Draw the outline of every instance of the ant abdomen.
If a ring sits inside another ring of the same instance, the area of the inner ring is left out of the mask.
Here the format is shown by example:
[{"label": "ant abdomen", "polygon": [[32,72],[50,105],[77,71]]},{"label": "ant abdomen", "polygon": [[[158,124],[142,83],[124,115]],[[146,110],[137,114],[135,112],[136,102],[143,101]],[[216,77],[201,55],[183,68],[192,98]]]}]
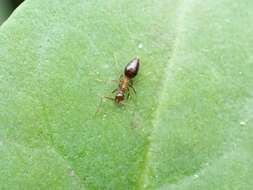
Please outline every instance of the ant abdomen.
[{"label": "ant abdomen", "polygon": [[135,77],[138,73],[140,61],[139,58],[135,58],[126,65],[124,73],[127,78],[131,79]]}]

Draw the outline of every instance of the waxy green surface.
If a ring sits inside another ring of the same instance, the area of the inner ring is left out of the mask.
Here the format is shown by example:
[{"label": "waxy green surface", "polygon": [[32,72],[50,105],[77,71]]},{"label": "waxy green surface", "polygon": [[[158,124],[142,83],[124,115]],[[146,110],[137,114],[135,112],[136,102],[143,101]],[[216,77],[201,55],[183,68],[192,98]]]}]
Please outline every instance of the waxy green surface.
[{"label": "waxy green surface", "polygon": [[[52,1],[26,0],[0,28],[0,189],[54,189],[91,190],[95,189],[178,190],[251,190],[253,186],[253,71],[253,2],[249,0],[238,1],[226,0],[215,1],[189,0],[133,1],[129,0],[121,1],[56,0]],[[120,107],[108,100],[99,105],[101,96],[113,96],[110,92],[119,86],[110,80],[118,79],[125,66],[134,56],[139,56],[141,60],[139,73],[134,82],[137,95],[126,101],[126,105]]]}]

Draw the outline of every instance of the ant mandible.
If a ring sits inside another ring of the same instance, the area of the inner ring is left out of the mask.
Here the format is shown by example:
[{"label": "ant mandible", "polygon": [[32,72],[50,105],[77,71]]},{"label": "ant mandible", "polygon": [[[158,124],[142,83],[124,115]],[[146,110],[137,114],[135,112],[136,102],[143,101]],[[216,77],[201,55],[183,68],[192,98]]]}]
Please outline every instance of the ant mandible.
[{"label": "ant mandible", "polygon": [[140,62],[139,58],[135,58],[129,62],[125,67],[124,72],[124,77],[119,80],[119,87],[113,91],[113,93],[117,91],[115,98],[107,97],[105,97],[105,98],[113,100],[115,103],[119,104],[123,101],[125,97],[125,93],[128,92],[128,97],[129,95],[129,87],[132,88],[135,93],[137,93],[136,92],[133,86],[133,83],[132,79],[138,74]]}]

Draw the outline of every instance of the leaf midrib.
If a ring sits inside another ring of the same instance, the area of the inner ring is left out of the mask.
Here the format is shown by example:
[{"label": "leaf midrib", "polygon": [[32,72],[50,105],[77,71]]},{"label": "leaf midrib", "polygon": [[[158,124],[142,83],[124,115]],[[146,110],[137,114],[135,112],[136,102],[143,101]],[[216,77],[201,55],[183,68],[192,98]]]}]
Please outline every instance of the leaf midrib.
[{"label": "leaf midrib", "polygon": [[161,108],[163,104],[165,96],[166,96],[166,85],[167,85],[171,75],[172,67],[176,66],[173,62],[174,59],[176,54],[178,45],[180,42],[181,30],[184,25],[184,16],[187,10],[192,6],[192,1],[194,0],[184,0],[181,3],[178,7],[176,12],[175,31],[175,37],[173,42],[171,52],[172,50],[171,57],[168,62],[164,72],[160,90],[159,91],[159,96],[157,96],[157,106],[155,111],[154,112],[154,118],[152,121],[152,126],[151,131],[148,138],[149,138],[148,144],[145,151],[144,156],[143,168],[141,172],[139,173],[141,173],[137,187],[137,189],[146,189],[146,186],[147,188],[149,183],[148,180],[148,175],[149,163],[151,162],[152,158],[152,151],[155,140],[156,134],[159,124],[159,120],[161,112]]}]

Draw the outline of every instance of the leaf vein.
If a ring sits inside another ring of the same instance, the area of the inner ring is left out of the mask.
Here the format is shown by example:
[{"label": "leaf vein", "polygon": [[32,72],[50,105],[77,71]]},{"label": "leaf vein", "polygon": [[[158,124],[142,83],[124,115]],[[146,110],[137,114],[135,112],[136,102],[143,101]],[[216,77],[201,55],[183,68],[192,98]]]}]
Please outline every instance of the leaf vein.
[{"label": "leaf vein", "polygon": [[[159,119],[161,112],[159,108],[163,105],[164,100],[166,93],[166,88],[165,88],[168,82],[171,70],[170,68],[174,66],[175,65],[167,63],[167,65],[165,69],[164,79],[160,81],[162,81],[160,95],[158,98],[158,103],[155,111],[154,112],[154,118],[152,121],[152,128],[149,136],[149,140],[144,157],[144,164],[139,181],[137,190],[138,189],[146,189],[148,185],[148,181],[149,165],[152,159],[153,147],[156,131],[158,128],[159,123]],[[193,0],[183,0],[179,6],[178,7],[176,12],[175,31],[175,39],[172,45],[172,55],[170,59],[169,58],[169,62],[173,62],[173,60],[175,57],[180,40],[180,35],[182,32],[182,26],[184,21],[184,17],[186,12],[189,8],[192,1]]]}]

